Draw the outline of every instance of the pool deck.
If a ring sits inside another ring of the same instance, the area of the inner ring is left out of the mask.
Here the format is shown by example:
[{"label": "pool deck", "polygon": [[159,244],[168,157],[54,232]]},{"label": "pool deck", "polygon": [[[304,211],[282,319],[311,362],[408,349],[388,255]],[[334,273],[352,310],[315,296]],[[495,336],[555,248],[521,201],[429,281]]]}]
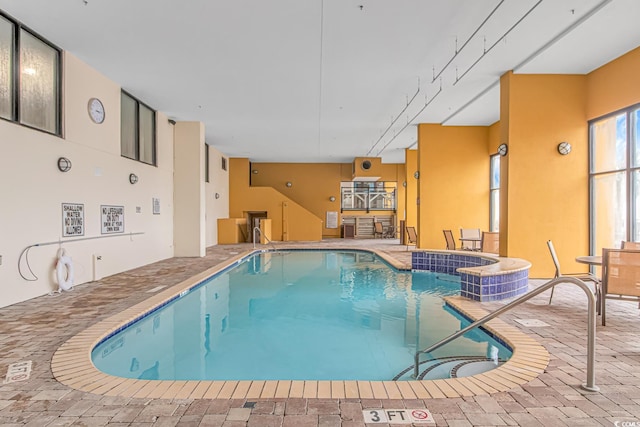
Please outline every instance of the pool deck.
[{"label": "pool deck", "polygon": [[[528,361],[540,360],[537,373],[528,362],[511,372],[519,381],[502,374],[488,374],[486,380],[462,381],[456,388],[438,384],[425,386],[418,382],[412,387],[398,386],[391,382],[380,385],[369,382],[288,382],[267,386],[265,382],[170,382],[166,389],[134,380],[139,386],[109,386],[110,378],[98,377],[79,357],[86,357],[86,349],[104,330],[95,325],[104,322],[119,322],[113,316],[129,318],[152,298],[161,300],[186,280],[252,249],[250,244],[210,247],[205,258],[173,258],[76,287],[72,292],[41,297],[0,309],[0,373],[4,378],[9,364],[30,360],[34,363],[29,380],[0,385],[0,426],[87,425],[234,426],[343,426],[347,427],[364,426],[362,410],[372,408],[428,408],[439,425],[461,426],[480,425],[615,425],[615,421],[640,423],[640,312],[633,302],[608,301],[608,326],[597,326],[596,380],[601,392],[587,392],[578,387],[586,380],[586,298],[578,288],[563,284],[557,287],[552,306],[548,306],[548,291],[502,316],[495,328],[520,335],[515,341],[525,340]],[[308,244],[304,247],[361,247],[380,251],[400,264],[409,265],[411,252],[393,240],[334,240]],[[480,303],[464,301],[465,310],[484,312],[499,308],[504,302]],[[548,326],[526,327],[516,320],[537,320]],[[528,350],[536,345],[541,343],[550,355],[547,366],[544,349]],[[52,368],[53,355],[66,342],[69,350],[58,352]],[[65,378],[77,381],[71,387]],[[543,283],[531,280],[531,287]],[[148,292],[163,285],[160,291]]]}]

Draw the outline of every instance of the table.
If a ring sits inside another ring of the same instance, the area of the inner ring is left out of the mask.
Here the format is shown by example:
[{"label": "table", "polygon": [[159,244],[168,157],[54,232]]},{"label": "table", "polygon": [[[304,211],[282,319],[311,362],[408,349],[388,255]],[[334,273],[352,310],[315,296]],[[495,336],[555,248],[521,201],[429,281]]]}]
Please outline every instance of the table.
[{"label": "table", "polygon": [[576,262],[591,265],[597,266],[601,266],[602,264],[602,256],[579,256],[575,258]]},{"label": "table", "polygon": [[481,241],[481,238],[477,237],[467,237],[465,238],[460,238],[461,245],[462,249],[464,249],[463,247],[465,242],[471,242],[472,246],[472,250],[476,251],[481,249],[480,246],[476,246],[476,244],[480,245]]}]

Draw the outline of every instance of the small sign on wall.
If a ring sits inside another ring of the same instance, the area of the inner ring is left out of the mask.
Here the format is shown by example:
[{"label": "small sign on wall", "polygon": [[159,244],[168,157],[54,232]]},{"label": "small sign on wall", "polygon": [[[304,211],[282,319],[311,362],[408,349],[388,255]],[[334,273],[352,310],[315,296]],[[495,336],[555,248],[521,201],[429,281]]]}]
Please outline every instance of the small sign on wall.
[{"label": "small sign on wall", "polygon": [[101,205],[101,233],[103,234],[124,233],[124,206]]},{"label": "small sign on wall", "polygon": [[152,198],[152,206],[153,214],[155,215],[159,215],[160,213],[160,202],[159,198]]},{"label": "small sign on wall", "polygon": [[66,203],[62,203],[62,215],[63,237],[82,236],[84,235],[84,204]]}]

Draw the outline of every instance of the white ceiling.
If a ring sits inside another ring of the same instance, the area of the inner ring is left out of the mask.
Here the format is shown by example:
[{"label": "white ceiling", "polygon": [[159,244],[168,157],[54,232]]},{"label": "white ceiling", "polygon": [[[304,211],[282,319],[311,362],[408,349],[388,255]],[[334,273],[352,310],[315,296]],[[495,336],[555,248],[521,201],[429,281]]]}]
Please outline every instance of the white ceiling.
[{"label": "white ceiling", "polygon": [[354,157],[379,156],[386,162],[404,162],[404,149],[415,144],[417,123],[443,123],[447,125],[490,125],[499,119],[499,77],[509,69],[519,73],[587,73],[640,45],[640,1],[634,0],[157,0],[0,0],[0,9],[109,77],[137,98],[175,120],[202,121],[206,127],[206,142],[232,157],[247,157],[256,162],[351,162]]}]

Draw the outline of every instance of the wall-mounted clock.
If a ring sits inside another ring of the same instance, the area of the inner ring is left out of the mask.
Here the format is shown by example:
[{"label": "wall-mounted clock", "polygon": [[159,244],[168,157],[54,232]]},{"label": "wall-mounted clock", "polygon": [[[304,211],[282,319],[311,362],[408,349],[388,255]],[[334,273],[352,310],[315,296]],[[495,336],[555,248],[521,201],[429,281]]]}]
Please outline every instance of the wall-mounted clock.
[{"label": "wall-mounted clock", "polygon": [[503,143],[498,146],[498,153],[500,156],[504,156],[506,155],[508,151],[508,147],[507,144]]},{"label": "wall-mounted clock", "polygon": [[88,112],[90,117],[93,122],[99,124],[103,123],[105,116],[105,111],[104,106],[101,101],[97,98],[91,98],[88,103]]}]

